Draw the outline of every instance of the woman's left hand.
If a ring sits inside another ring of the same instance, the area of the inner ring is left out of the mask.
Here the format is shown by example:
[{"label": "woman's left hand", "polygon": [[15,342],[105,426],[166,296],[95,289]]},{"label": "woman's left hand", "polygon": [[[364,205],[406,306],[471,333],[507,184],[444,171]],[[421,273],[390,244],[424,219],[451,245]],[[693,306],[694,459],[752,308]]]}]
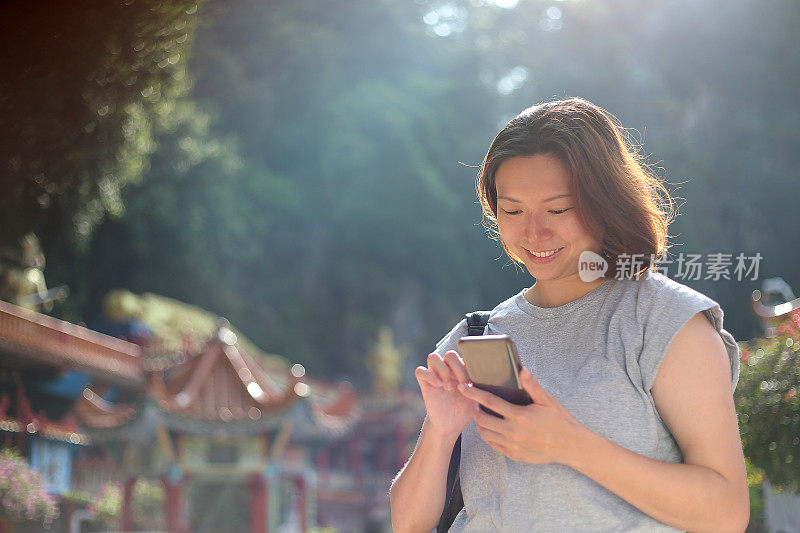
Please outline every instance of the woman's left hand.
[{"label": "woman's left hand", "polygon": [[[568,410],[540,386],[529,370],[523,369],[520,373],[520,379],[524,388],[533,400],[532,404],[521,406],[512,404],[493,394],[470,385],[459,385],[459,389],[465,397],[475,401],[474,416],[479,434],[487,444],[513,460],[537,464],[552,463],[570,464],[585,427],[571,415]],[[480,409],[479,403],[502,415],[503,419],[487,413]]]}]

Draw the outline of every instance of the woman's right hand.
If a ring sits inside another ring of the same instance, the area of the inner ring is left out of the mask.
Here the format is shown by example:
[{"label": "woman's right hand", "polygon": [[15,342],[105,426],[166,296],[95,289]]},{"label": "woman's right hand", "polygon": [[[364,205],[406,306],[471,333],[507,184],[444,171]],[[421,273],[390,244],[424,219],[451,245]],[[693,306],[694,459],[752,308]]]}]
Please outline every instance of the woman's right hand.
[{"label": "woman's right hand", "polygon": [[474,401],[468,399],[459,392],[457,386],[462,383],[469,384],[469,378],[463,360],[456,351],[451,350],[442,357],[437,353],[430,353],[427,359],[427,367],[421,365],[415,369],[415,376],[420,386],[431,429],[446,437],[457,437],[463,429],[473,418]]}]

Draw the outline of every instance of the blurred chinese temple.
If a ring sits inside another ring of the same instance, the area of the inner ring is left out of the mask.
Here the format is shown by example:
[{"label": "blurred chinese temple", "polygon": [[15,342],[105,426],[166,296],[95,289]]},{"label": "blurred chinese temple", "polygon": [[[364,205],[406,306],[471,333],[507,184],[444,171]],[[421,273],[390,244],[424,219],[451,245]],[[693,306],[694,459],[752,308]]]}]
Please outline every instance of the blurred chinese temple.
[{"label": "blurred chinese temple", "polygon": [[[141,298],[119,293],[107,302],[108,335],[0,301],[0,446],[17,448],[41,475],[49,491],[60,497],[60,515],[52,531],[82,532],[82,521],[92,521],[92,510],[79,495],[99,495],[106,483],[119,483],[123,488],[120,530],[138,530],[153,517],[138,516],[133,502],[136,480],[148,479],[164,489],[159,530],[174,532],[214,531],[289,532],[323,528],[341,531],[391,531],[387,496],[390,480],[408,456],[425,413],[419,394],[392,388],[391,364],[384,364],[392,357],[391,338],[385,331],[373,357],[384,373],[377,375],[374,393],[358,393],[347,382],[330,383],[307,376],[303,367],[262,353],[222,320],[205,318],[204,326],[170,335],[131,309],[159,308],[162,327],[170,301],[153,295]],[[184,320],[189,306],[177,306]],[[20,524],[13,531],[30,531]]]}]

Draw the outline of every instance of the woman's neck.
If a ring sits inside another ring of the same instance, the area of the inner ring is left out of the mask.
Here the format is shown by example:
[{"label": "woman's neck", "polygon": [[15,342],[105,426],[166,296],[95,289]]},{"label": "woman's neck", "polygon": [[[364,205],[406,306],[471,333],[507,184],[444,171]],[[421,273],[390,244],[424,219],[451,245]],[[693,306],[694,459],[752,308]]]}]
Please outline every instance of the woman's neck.
[{"label": "woman's neck", "polygon": [[546,308],[559,307],[582,297],[600,286],[605,281],[604,277],[590,282],[583,282],[577,275],[573,278],[549,281],[543,281],[537,280],[535,284],[524,292],[524,296],[529,302],[536,306]]}]

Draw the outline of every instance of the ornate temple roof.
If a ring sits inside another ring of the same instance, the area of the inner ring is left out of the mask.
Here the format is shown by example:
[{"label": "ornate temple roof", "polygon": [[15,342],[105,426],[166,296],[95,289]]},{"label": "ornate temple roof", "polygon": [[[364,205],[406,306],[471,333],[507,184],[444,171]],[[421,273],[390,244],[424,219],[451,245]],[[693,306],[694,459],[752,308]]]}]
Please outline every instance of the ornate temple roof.
[{"label": "ornate temple roof", "polygon": [[74,404],[73,411],[76,418],[82,425],[95,429],[102,429],[118,427],[132,420],[137,416],[140,406],[132,404],[114,404],[105,400],[97,393],[87,386],[82,393],[82,397]]},{"label": "ornate temple roof", "polygon": [[333,388],[329,385],[320,383],[310,385],[315,393],[310,394],[305,404],[306,409],[294,413],[295,437],[305,440],[325,439],[331,437],[338,437],[350,430],[364,415],[357,395],[351,384],[347,382],[343,382]]},{"label": "ornate temple roof", "polygon": [[251,433],[277,427],[284,415],[300,424],[297,429],[304,435],[325,435],[338,434],[350,428],[360,413],[355,392],[348,383],[333,387],[319,382],[310,386],[301,365],[296,365],[280,373],[267,371],[238,344],[236,335],[224,325],[193,354],[167,358],[155,354],[156,364],[149,364],[147,355],[142,359],[148,375],[143,402],[116,404],[103,400],[99,391],[87,387],[73,409],[80,423],[86,427],[94,437],[108,438],[113,436],[132,437],[137,433],[150,433],[159,424],[175,430],[202,433],[226,431]]},{"label": "ornate temple roof", "polygon": [[[256,432],[276,427],[285,419],[295,419],[297,432],[312,437],[340,434],[351,428],[360,415],[356,393],[349,384],[334,385],[308,380],[302,365],[278,366],[276,358],[270,359],[269,370],[240,343],[225,321],[221,321],[215,334],[191,353],[179,352],[162,353],[143,350],[140,346],[0,301],[0,352],[8,354],[20,367],[41,365],[62,370],[77,370],[86,374],[94,382],[82,390],[71,411],[75,419],[93,438],[146,437],[158,426],[191,432]],[[105,401],[104,396],[112,384],[128,391],[121,401]],[[19,421],[5,416],[2,427],[16,431]],[[63,433],[74,440],[77,428],[67,427]],[[51,423],[52,431],[61,430]]]},{"label": "ornate temple roof", "polygon": [[286,375],[275,378],[268,376],[259,364],[238,346],[236,335],[223,326],[217,333],[200,351],[190,356],[186,362],[162,372],[154,372],[150,375],[149,392],[160,408],[173,414],[196,419],[217,420],[224,422],[260,419],[264,413],[285,409],[299,397],[295,385],[301,381],[287,370]]},{"label": "ornate temple roof", "polygon": [[141,348],[134,344],[90,330],[86,328],[7,303],[0,300],[0,350],[9,354],[51,366],[57,366],[63,369],[79,369],[96,378],[113,382],[134,388],[144,386],[144,374],[141,363]]},{"label": "ornate temple roof", "polygon": [[73,444],[87,445],[90,441],[88,437],[79,430],[74,416],[69,415],[58,421],[50,420],[43,412],[34,412],[23,383],[16,383],[16,397],[15,416],[11,416],[11,397],[8,391],[3,391],[0,395],[0,432],[36,434],[44,438],[66,442]]}]

